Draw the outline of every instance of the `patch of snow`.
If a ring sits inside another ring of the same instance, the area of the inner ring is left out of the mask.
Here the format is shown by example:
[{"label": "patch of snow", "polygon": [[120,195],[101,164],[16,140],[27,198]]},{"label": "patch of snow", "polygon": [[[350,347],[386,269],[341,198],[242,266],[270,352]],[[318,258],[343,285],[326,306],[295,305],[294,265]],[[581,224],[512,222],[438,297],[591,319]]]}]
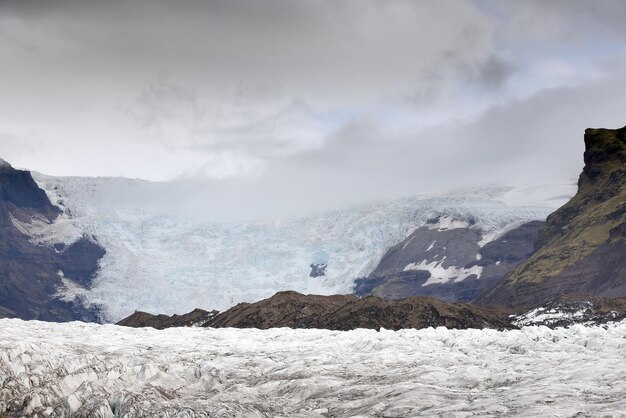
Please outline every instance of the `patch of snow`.
[{"label": "patch of snow", "polygon": [[433,284],[443,284],[452,280],[455,282],[463,281],[471,275],[476,275],[479,279],[484,267],[476,265],[469,268],[458,268],[454,266],[444,267],[443,263],[446,258],[445,256],[440,260],[428,263],[425,259],[418,263],[410,263],[402,270],[406,271],[417,270],[428,271],[431,275],[422,286],[425,286]]},{"label": "patch of snow", "polygon": [[430,251],[434,246],[436,242],[437,241],[433,241],[430,245],[426,250],[426,252]]},{"label": "patch of snow", "polygon": [[356,330],[347,332],[320,330],[175,328],[160,331],[148,328],[140,329],[73,322],[60,324],[0,319],[0,415],[105,417],[292,416],[311,417],[334,416],[621,416],[626,409],[626,321],[599,327],[574,326],[567,328],[527,327],[514,331],[429,329],[393,331]]}]

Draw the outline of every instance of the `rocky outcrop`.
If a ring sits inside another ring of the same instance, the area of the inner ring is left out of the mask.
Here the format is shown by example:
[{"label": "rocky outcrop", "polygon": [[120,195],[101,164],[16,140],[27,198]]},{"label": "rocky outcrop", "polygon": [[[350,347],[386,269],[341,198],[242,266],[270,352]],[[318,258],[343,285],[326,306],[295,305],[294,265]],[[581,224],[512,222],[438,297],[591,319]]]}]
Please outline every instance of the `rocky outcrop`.
[{"label": "rocky outcrop", "polygon": [[504,329],[510,326],[506,318],[510,312],[503,310],[484,309],[461,303],[450,304],[436,299],[424,297],[415,297],[398,300],[387,300],[372,296],[361,298],[351,295],[335,295],[331,296],[305,295],[292,291],[280,292],[269,298],[253,304],[242,303],[217,316],[208,326],[215,327],[256,328],[264,329],[280,327],[299,328],[316,328],[334,330],[350,330],[359,328],[374,329],[381,328],[395,330],[411,328],[417,329],[442,326],[455,329],[478,328],[487,328]]},{"label": "rocky outcrop", "polygon": [[564,295],[532,309],[511,317],[512,324],[519,327],[526,326],[546,326],[552,328],[564,327],[576,324],[595,325],[605,324],[609,322],[617,322],[626,319],[626,298],[606,298],[589,295]]},{"label": "rocky outcrop", "polygon": [[164,328],[176,326],[193,326],[205,321],[201,326],[219,328],[229,327],[266,329],[279,327],[300,328],[311,328],[337,330],[348,330],[360,328],[378,329],[382,328],[395,330],[410,328],[416,329],[441,326],[460,329],[469,328],[491,328],[502,329],[510,327],[508,316],[514,311],[507,309],[490,309],[475,307],[462,303],[452,304],[426,297],[416,297],[399,300],[386,300],[372,296],[361,298],[354,295],[305,295],[292,291],[278,292],[270,298],[254,303],[241,303],[224,312],[218,314],[197,309],[188,314],[178,316],[154,315],[138,311],[116,324],[126,326]]},{"label": "rocky outcrop", "polygon": [[532,255],[539,228],[543,225],[541,221],[528,222],[506,233],[481,247],[480,243],[483,238],[480,230],[472,227],[472,220],[454,220],[462,227],[452,228],[439,228],[432,226],[441,221],[437,219],[416,230],[404,240],[387,251],[376,268],[368,277],[359,279],[355,282],[355,293],[360,296],[370,295],[395,299],[418,295],[434,297],[449,301],[470,301],[500,280],[518,264]]},{"label": "rocky outcrop", "polygon": [[327,263],[313,263],[315,264],[310,264],[311,271],[309,276],[314,278],[322,276],[325,276],[327,267]]},{"label": "rocky outcrop", "polygon": [[170,316],[162,314],[156,315],[140,311],[137,311],[117,323],[117,325],[139,328],[140,327],[151,327],[157,329],[162,329],[174,327],[197,326],[203,326],[210,323],[218,313],[218,311],[207,311],[200,309],[195,309],[187,314]]},{"label": "rocky outcrop", "polygon": [[482,294],[475,301],[480,304],[533,305],[547,301],[567,293],[586,293],[605,297],[626,296],[626,127],[618,130],[602,129],[587,129],[585,133],[585,166],[578,182],[578,192],[569,202],[549,216],[538,237],[536,252],[529,259],[518,266],[502,281]]},{"label": "rocky outcrop", "polygon": [[85,287],[89,287],[98,267],[98,262],[105,250],[96,242],[94,237],[85,237],[68,246],[64,245],[50,246],[38,244],[28,235],[26,227],[38,223],[51,223],[61,214],[61,210],[52,204],[44,191],[39,188],[28,171],[18,170],[0,159],[0,317],[13,317],[54,321],[86,320],[91,321],[101,320],[97,308],[85,308],[78,298],[71,299],[60,296],[60,292],[70,284]]},{"label": "rocky outcrop", "polygon": [[197,309],[185,315],[155,315],[143,312],[136,312],[116,324],[121,326],[134,327],[150,327],[158,329],[195,326],[218,328],[251,328],[266,329],[283,327],[340,330],[351,330],[359,328],[400,330],[443,326],[460,329],[472,328],[513,329],[528,326],[546,326],[550,328],[566,327],[577,324],[599,325],[626,320],[626,298],[605,298],[592,295],[571,294],[562,296],[531,308],[478,307],[462,303],[448,303],[428,297],[414,297],[398,300],[385,300],[371,296],[360,298],[353,295],[335,295],[331,296],[305,295],[291,291],[277,293],[270,298],[254,303],[242,303],[222,313]]}]

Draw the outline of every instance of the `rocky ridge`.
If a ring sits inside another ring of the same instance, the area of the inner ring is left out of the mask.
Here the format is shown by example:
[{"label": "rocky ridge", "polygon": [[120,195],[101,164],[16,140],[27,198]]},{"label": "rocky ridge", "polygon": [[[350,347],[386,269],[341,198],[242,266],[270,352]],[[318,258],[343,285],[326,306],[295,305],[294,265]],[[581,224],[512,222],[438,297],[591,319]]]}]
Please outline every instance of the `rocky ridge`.
[{"label": "rocky ridge", "polygon": [[565,327],[577,324],[590,325],[600,325],[626,319],[626,298],[604,298],[591,295],[565,295],[529,309],[497,307],[479,307],[463,303],[447,303],[430,297],[412,297],[399,300],[386,300],[372,296],[361,298],[351,295],[305,295],[290,291],[278,293],[270,298],[254,303],[242,303],[222,313],[197,309],[185,315],[154,315],[138,311],[116,324],[137,328],[146,327],[161,329],[176,327],[247,328],[266,329],[275,328],[347,330],[360,329],[419,329],[444,326],[450,329],[514,329],[526,326],[545,326],[551,328]]},{"label": "rocky ridge", "polygon": [[[507,317],[515,311],[509,309],[487,308],[476,307],[462,303],[449,303],[426,297],[413,297],[400,300],[387,300],[372,296],[361,298],[354,295],[305,295],[292,291],[279,292],[267,299],[254,303],[241,303],[211,318],[201,326],[217,328],[254,328],[263,329],[287,327],[309,329],[350,330],[359,328],[374,329],[417,329],[442,326],[452,329],[481,328],[503,329],[511,328]],[[177,326],[195,326],[197,322],[190,321],[186,323],[179,321],[174,325],[171,318],[165,315],[154,315],[142,313],[135,313],[116,324],[134,327],[148,326],[159,329]],[[174,317],[185,318],[190,314]]]}]

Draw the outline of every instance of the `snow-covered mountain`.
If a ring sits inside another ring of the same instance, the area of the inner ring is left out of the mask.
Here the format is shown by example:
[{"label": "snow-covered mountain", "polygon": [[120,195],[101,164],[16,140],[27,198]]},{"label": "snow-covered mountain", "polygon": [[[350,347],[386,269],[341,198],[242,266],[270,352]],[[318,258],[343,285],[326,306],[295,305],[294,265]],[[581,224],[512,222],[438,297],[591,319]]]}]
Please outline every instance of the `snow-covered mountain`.
[{"label": "snow-covered mountain", "polygon": [[[158,194],[161,202],[168,199],[169,189],[163,185],[134,180],[109,178],[56,178],[34,173],[36,181],[65,212],[54,223],[31,226],[29,232],[36,241],[51,244],[58,241],[71,242],[85,234],[94,235],[106,250],[92,288],[88,290],[75,286],[66,288],[64,297],[70,299],[80,295],[88,302],[102,305],[109,320],[118,320],[136,310],[171,314],[187,312],[196,307],[222,310],[242,301],[256,301],[282,290],[293,290],[304,293],[327,294],[353,292],[355,280],[372,272],[387,249],[401,241],[417,228],[438,217],[445,216],[451,219],[473,219],[474,225],[486,242],[519,225],[532,220],[544,219],[560,201],[544,199],[548,203],[543,207],[508,206],[497,199],[515,192],[508,189],[491,189],[447,195],[408,198],[313,214],[298,218],[221,222],[172,208],[187,208],[189,202],[171,202],[167,208],[153,201]],[[560,187],[551,197],[569,193],[567,186],[564,193]],[[179,194],[169,200],[182,199]]]},{"label": "snow-covered mountain", "polygon": [[568,328],[528,327],[513,331],[428,329],[395,331],[381,330],[330,331],[326,330],[176,328],[161,330],[78,323],[59,324],[7,319],[0,320],[0,416],[83,417],[241,417],[282,416],[303,417],[356,416],[394,417],[407,416],[586,416],[622,416],[626,408],[626,361],[626,321],[588,328],[579,324]]}]

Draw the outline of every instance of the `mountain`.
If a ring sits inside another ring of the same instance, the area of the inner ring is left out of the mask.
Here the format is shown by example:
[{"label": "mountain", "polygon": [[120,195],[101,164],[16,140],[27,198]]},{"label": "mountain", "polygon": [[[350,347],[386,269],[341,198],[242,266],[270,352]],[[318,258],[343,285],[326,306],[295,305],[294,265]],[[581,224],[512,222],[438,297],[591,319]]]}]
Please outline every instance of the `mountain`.
[{"label": "mountain", "polygon": [[521,263],[502,281],[479,296],[476,301],[480,304],[531,305],[541,303],[567,293],[587,293],[600,296],[626,296],[626,127],[617,130],[605,129],[586,129],[584,139],[586,149],[584,155],[585,165],[578,182],[578,192],[569,202],[548,217],[538,236],[535,253],[526,261]]},{"label": "mountain", "polygon": [[[372,203],[289,218],[226,220],[207,215],[207,202],[197,196],[209,193],[183,182],[157,183],[119,178],[52,177],[35,173],[35,179],[56,205],[65,211],[54,223],[44,225],[36,231],[41,240],[50,244],[60,241],[69,242],[85,235],[95,235],[106,250],[92,288],[81,296],[88,302],[102,306],[108,321],[115,322],[137,310],[171,315],[201,307],[223,311],[241,302],[252,302],[267,298],[280,291],[291,290],[308,294],[347,294],[355,292],[355,279],[369,276],[376,268],[386,251],[433,219],[472,220],[471,232],[485,249],[488,242],[525,223],[544,219],[553,210],[548,206],[533,207],[508,205],[498,200],[502,194],[509,199],[514,189],[486,188],[479,192],[461,191],[443,196],[420,196]],[[562,190],[540,188],[540,194],[562,196]],[[456,247],[449,245],[448,258],[452,258]],[[532,196],[533,192],[526,189],[524,195]],[[478,251],[471,254],[475,263]]]},{"label": "mountain", "polygon": [[425,226],[418,228],[405,239],[388,250],[372,273],[368,277],[357,280],[355,292],[359,296],[372,295],[388,298],[401,298],[420,295],[433,297],[450,301],[471,301],[484,290],[500,280],[520,262],[528,258],[532,254],[539,229],[544,222],[538,221],[531,221],[518,226],[513,225],[510,231],[500,231],[497,238],[482,231],[474,219],[454,219],[442,217],[427,222]]},{"label": "mountain", "polygon": [[30,172],[15,169],[4,160],[0,160],[0,317],[17,317],[25,319],[37,319],[53,321],[88,320],[99,320],[98,309],[85,307],[79,298],[67,298],[59,295],[70,287],[84,289],[89,288],[98,268],[98,262],[104,253],[104,249],[98,245],[93,237],[82,237],[68,245],[58,241],[55,245],[43,245],[30,231],[39,229],[44,225],[51,225],[61,214],[61,210],[52,204],[44,191],[37,186]]}]

